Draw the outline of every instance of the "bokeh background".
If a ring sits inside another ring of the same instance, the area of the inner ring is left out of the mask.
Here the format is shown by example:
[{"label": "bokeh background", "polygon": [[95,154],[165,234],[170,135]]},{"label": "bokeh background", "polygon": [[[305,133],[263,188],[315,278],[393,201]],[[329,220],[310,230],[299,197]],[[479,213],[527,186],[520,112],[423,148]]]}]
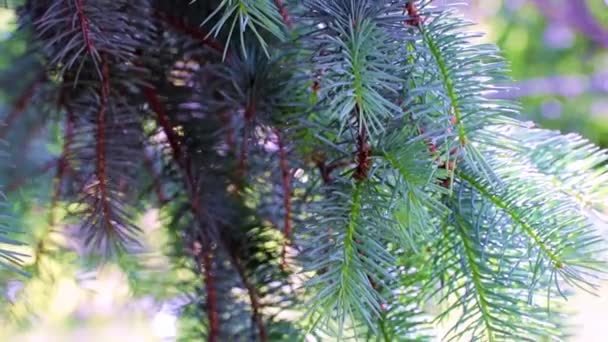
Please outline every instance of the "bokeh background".
[{"label": "bokeh background", "polygon": [[[23,247],[23,252],[34,257],[25,258],[26,270],[37,275],[29,280],[9,270],[0,270],[0,341],[174,341],[179,324],[194,324],[178,319],[179,308],[187,299],[179,296],[174,286],[193,275],[175,273],[162,255],[165,236],[159,222],[159,212],[152,210],[141,217],[147,242],[138,258],[126,258],[99,268],[85,258],[76,240],[65,234],[66,227],[49,226],[48,210],[38,203],[47,203],[52,190],[52,174],[44,167],[55,158],[59,150],[58,127],[45,128],[35,120],[35,107],[30,122],[10,130],[10,134],[24,134],[33,137],[23,146],[7,146],[9,163],[0,163],[0,181],[9,200],[12,219],[24,233],[23,240],[31,244]],[[495,95],[521,100],[524,116],[542,126],[567,132],[577,132],[603,147],[608,148],[608,0],[468,0],[462,10],[467,17],[479,24],[471,29],[488,33],[482,40],[498,44],[510,62],[516,90]],[[608,322],[608,282],[595,296],[578,292],[565,304],[570,313],[567,318],[573,326],[571,341],[594,342],[608,341],[605,329]],[[19,57],[26,47],[21,36],[15,32],[14,13],[9,10],[0,10],[0,71],[7,71],[13,63],[29,63]],[[13,79],[0,85],[0,117],[8,118],[25,75],[14,75]],[[597,220],[597,226],[608,239],[607,226]],[[36,243],[43,236],[53,242],[43,246]],[[10,142],[10,135],[0,127],[0,136]],[[608,213],[596,212],[595,217],[608,219]],[[148,265],[151,271],[141,272],[142,264]],[[440,5],[448,0],[436,0]]]}]

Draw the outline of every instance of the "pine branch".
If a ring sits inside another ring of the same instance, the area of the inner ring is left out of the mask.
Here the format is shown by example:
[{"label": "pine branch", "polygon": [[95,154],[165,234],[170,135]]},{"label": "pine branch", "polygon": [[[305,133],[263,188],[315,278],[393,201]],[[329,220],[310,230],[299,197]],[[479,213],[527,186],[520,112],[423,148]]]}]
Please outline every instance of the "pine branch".
[{"label": "pine branch", "polygon": [[200,241],[195,241],[194,253],[198,260],[198,263],[202,269],[203,273],[205,289],[207,296],[206,309],[209,328],[207,339],[210,342],[215,342],[219,341],[220,331],[220,326],[218,302],[215,283],[215,278],[212,269],[213,255],[210,244],[207,241],[205,246]]},{"label": "pine branch", "polygon": [[475,180],[475,178],[467,176],[467,175],[459,171],[458,177],[469,183],[484,197],[493,203],[496,207],[506,211],[508,213],[515,223],[519,224],[528,236],[533,239],[535,245],[539,247],[542,252],[551,260],[555,268],[560,269],[564,267],[564,264],[558,256],[545,244],[544,240],[536,233],[536,229],[527,224],[525,220],[505,202],[500,198],[491,194],[488,190]]},{"label": "pine branch", "polygon": [[[145,87],[143,91],[152,109],[156,113],[158,123],[164,133],[171,148],[173,158],[179,167],[180,171],[183,175],[182,180],[187,192],[189,207],[197,226],[201,228],[205,226],[203,219],[204,212],[202,206],[199,190],[191,170],[191,162],[187,155],[182,149],[182,144],[176,134],[165,109],[158,95],[154,89],[150,87]],[[196,263],[201,266],[206,294],[206,309],[209,331],[207,337],[207,341],[219,341],[222,326],[220,323],[217,290],[215,284],[215,280],[212,263],[213,253],[211,248],[213,232],[201,232],[202,242],[196,240],[195,255],[200,260]]]},{"label": "pine branch", "polygon": [[[46,167],[56,167],[50,216],[60,200],[79,204],[71,217],[80,221],[80,232],[92,254],[110,247],[127,252],[142,238],[132,220],[154,192],[168,217],[170,259],[176,271],[193,275],[174,284],[191,300],[180,315],[196,322],[184,339],[205,339],[209,341],[353,338],[367,340],[427,340],[429,324],[424,308],[429,300],[440,307],[437,321],[450,317],[457,319],[444,340],[531,340],[563,337],[555,302],[564,285],[592,289],[606,267],[597,257],[603,246],[587,220],[608,193],[607,155],[578,137],[534,129],[511,117],[519,112],[518,104],[493,98],[491,94],[506,89],[505,63],[493,46],[470,43],[476,34],[463,31],[468,24],[449,8],[435,9],[430,1],[308,0],[303,2],[235,0],[184,2],[140,0],[28,1],[19,14],[21,26],[31,29],[29,55],[40,59],[45,71],[17,100],[2,136],[11,130],[35,97],[43,106],[52,99],[35,95],[46,78],[58,84],[60,112],[43,125],[65,119],[62,155]],[[1,265],[14,265],[20,255],[0,250]],[[16,244],[14,240],[0,236],[0,243]],[[39,242],[37,254],[47,245],[47,238]],[[11,231],[0,223],[0,234]]]},{"label": "pine branch", "polygon": [[185,33],[189,35],[193,38],[200,41],[204,44],[208,46],[215,51],[223,54],[226,48],[218,41],[209,37],[209,34],[197,27],[192,26],[183,21],[165,14],[163,13],[158,13],[158,17],[164,22],[173,28],[177,30]]},{"label": "pine branch", "polygon": [[[231,37],[238,34],[243,55],[247,55],[247,48],[246,35],[252,35],[266,55],[271,56],[268,50],[269,44],[264,33],[268,33],[277,38],[283,41],[284,35],[282,28],[282,18],[280,14],[276,9],[274,4],[269,1],[230,0],[226,0],[221,2],[218,6],[203,22],[200,26],[204,26],[213,20],[216,22],[211,28],[210,35],[217,37],[222,33],[227,36],[223,55],[225,60],[229,48]],[[235,29],[238,23],[238,33],[235,33]]]}]

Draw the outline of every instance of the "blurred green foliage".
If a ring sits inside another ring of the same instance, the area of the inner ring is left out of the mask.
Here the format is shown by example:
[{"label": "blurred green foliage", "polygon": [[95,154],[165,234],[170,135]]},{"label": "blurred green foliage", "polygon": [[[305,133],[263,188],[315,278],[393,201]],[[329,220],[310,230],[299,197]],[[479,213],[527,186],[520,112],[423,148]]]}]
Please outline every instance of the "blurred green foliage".
[{"label": "blurred green foliage", "polygon": [[[524,107],[524,111],[531,119],[545,127],[570,132],[579,132],[604,147],[608,146],[608,46],[602,46],[571,22],[567,17],[579,15],[564,10],[565,16],[561,17],[556,12],[565,5],[565,1],[544,1],[482,0],[471,6],[471,11],[479,15],[476,19],[486,24],[490,31],[489,39],[498,44],[511,64],[513,78],[519,82],[534,79],[549,79],[550,89],[524,89],[523,93],[542,92],[550,92],[553,88],[562,90],[558,93],[538,95],[532,94],[520,98]],[[585,2],[596,23],[585,22],[588,25],[599,25],[608,35],[608,6],[604,0],[576,0]],[[480,6],[489,10],[479,11]],[[545,3],[553,4],[549,8]],[[566,97],[563,93],[571,94]]]}]

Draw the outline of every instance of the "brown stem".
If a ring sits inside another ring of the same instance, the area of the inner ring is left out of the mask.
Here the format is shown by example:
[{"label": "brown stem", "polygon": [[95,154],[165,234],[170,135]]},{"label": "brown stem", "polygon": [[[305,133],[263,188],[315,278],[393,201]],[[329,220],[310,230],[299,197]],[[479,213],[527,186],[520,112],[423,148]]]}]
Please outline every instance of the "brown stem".
[{"label": "brown stem", "polygon": [[[258,329],[258,334],[260,341],[264,342],[268,340],[265,326],[261,316],[260,315],[260,311],[261,305],[259,300],[259,296],[256,289],[253,285],[249,280],[247,276],[244,268],[240,261],[235,254],[231,250],[231,256],[232,262],[240,277],[244,287],[247,290],[251,305],[252,311],[252,320]],[[230,250],[229,247],[225,249]]]},{"label": "brown stem", "polygon": [[89,53],[93,50],[94,46],[90,38],[89,25],[89,21],[87,17],[84,12],[84,0],[76,0],[75,3],[78,16],[83,37],[85,44],[86,51]]},{"label": "brown stem", "polygon": [[279,130],[275,128],[279,150],[280,167],[282,180],[284,213],[283,232],[285,240],[282,249],[281,260],[282,258],[281,264],[284,269],[286,266],[286,255],[287,247],[290,242],[292,231],[291,220],[292,210],[291,187],[291,173],[287,157],[287,149],[285,145],[285,142]]},{"label": "brown stem", "polygon": [[353,164],[352,160],[344,160],[340,161],[340,160],[334,162],[328,165],[323,155],[316,154],[312,156],[312,160],[320,171],[321,177],[324,183],[327,184],[331,183],[333,181],[333,177],[331,174],[334,170],[349,166]]},{"label": "brown stem", "polygon": [[420,15],[417,7],[414,0],[411,0],[406,3],[405,8],[406,11],[409,17],[405,22],[406,25],[414,26],[418,27],[423,21],[422,17]]},{"label": "brown stem", "polygon": [[164,133],[171,148],[174,158],[179,164],[183,166],[183,156],[180,143],[178,138],[174,131],[173,127],[159,97],[154,89],[150,87],[145,87],[143,91],[146,98],[152,109],[157,115],[157,120]]},{"label": "brown stem", "polygon": [[215,284],[215,280],[212,269],[212,253],[209,243],[205,243],[205,245],[202,249],[203,256],[202,259],[202,264],[204,276],[204,279],[207,296],[206,308],[209,325],[208,342],[217,342],[219,338],[219,329],[220,325],[219,318],[219,313],[217,295]]},{"label": "brown stem", "polygon": [[274,2],[279,11],[284,23],[288,28],[292,28],[293,24],[290,17],[287,9],[283,1],[281,0],[275,0]]},{"label": "brown stem", "polygon": [[[190,198],[190,209],[198,223],[201,224],[202,220],[202,211],[198,189],[195,186],[195,181],[191,172],[190,163],[187,155],[183,154],[180,141],[174,130],[166,111],[155,89],[146,86],[143,90],[145,96],[152,109],[157,115],[157,122],[165,134],[172,151],[173,157],[184,175],[183,180]],[[209,241],[205,236],[204,243],[201,247],[203,255],[202,262],[205,284],[207,295],[207,313],[210,331],[209,330],[208,341],[213,342],[219,341],[220,322],[219,321],[219,309],[217,303],[217,296],[214,284],[214,278],[212,272],[212,256]]]},{"label": "brown stem", "polygon": [[163,13],[158,13],[159,18],[166,23],[175,29],[182,32],[187,34],[203,43],[219,53],[223,53],[225,48],[221,43],[209,37],[208,33],[204,32],[200,28],[192,26],[185,22],[174,17],[167,15]]},{"label": "brown stem", "polygon": [[143,90],[145,96],[152,109],[157,115],[157,121],[164,133],[171,148],[174,159],[184,175],[184,182],[190,196],[191,201],[190,202],[191,208],[197,219],[200,219],[201,210],[200,205],[200,200],[196,186],[196,182],[191,170],[190,161],[187,155],[183,153],[179,137],[175,133],[174,128],[160,99],[155,89],[146,86]]},{"label": "brown stem", "polygon": [[[428,138],[424,140],[428,147],[430,153],[434,160],[439,163],[438,168],[445,169],[449,172],[454,172],[455,167],[456,163],[448,158],[447,161],[440,159],[439,150],[436,144]],[[441,182],[440,185],[445,188],[451,188],[450,180],[449,176]],[[449,151],[449,156],[455,155],[460,150],[460,145],[453,148]],[[424,134],[424,128],[418,128],[419,134]],[[455,124],[454,120],[450,120],[451,124]]]},{"label": "brown stem", "polygon": [[97,127],[96,136],[96,173],[101,204],[102,208],[103,218],[105,222],[104,228],[107,229],[112,225],[111,220],[111,211],[108,192],[106,165],[106,129],[107,111],[110,88],[110,75],[108,62],[106,57],[102,55],[102,76],[100,94],[100,103],[97,115],[96,123]]},{"label": "brown stem", "polygon": [[360,118],[359,108],[357,105],[354,112],[357,122],[357,127],[358,132],[357,137],[357,143],[356,168],[353,174],[353,178],[359,182],[360,182],[368,178],[368,174],[372,164],[371,157],[371,148],[369,144],[367,132],[367,128],[362,126]]},{"label": "brown stem", "polygon": [[321,85],[319,81],[318,80],[314,80],[312,86],[311,85],[311,90],[313,93],[313,94],[317,95],[321,88]]}]

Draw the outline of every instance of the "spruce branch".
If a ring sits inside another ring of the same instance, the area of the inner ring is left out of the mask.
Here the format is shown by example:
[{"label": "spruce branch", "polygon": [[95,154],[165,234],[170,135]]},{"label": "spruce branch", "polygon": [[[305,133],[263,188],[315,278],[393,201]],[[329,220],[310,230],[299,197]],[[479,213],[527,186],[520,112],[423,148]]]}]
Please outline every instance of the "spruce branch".
[{"label": "spruce branch", "polygon": [[[17,99],[3,134],[20,135],[16,122],[41,118],[41,127],[55,124],[63,129],[62,153],[45,167],[56,170],[49,223],[54,224],[53,208],[65,203],[92,255],[110,249],[131,252],[142,239],[133,219],[147,206],[159,205],[170,237],[166,253],[180,279],[165,279],[190,299],[179,315],[195,323],[183,328],[183,339],[275,341],[296,338],[429,341],[431,324],[450,318],[455,322],[443,339],[495,341],[563,338],[558,296],[565,286],[593,290],[606,267],[598,257],[604,245],[587,218],[602,208],[608,178],[606,154],[579,137],[534,128],[516,118],[518,104],[492,96],[508,88],[505,63],[495,47],[471,42],[478,35],[465,30],[470,24],[449,7],[435,8],[431,1],[318,0],[294,1],[227,0],[182,2],[139,0],[30,0],[19,10],[20,25],[31,31],[23,63],[12,63],[15,70],[34,63],[45,71]],[[0,248],[0,263],[13,266],[20,256]],[[0,243],[15,244],[8,225],[1,224]],[[438,308],[434,322],[427,308],[429,303]],[[37,244],[41,252],[48,242],[46,237]],[[42,113],[29,114],[42,103]]]}]

